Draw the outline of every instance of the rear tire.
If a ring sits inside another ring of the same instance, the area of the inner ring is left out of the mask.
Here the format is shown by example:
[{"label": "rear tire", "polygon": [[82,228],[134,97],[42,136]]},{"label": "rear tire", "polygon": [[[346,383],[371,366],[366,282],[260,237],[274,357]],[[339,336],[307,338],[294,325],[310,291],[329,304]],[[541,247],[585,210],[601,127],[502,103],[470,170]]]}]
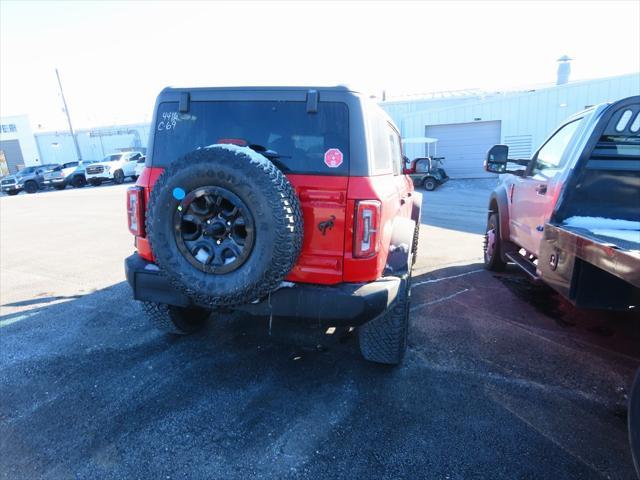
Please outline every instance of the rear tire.
[{"label": "rear tire", "polygon": [[26,193],[32,194],[36,193],[38,190],[38,186],[36,182],[34,181],[27,181],[24,185],[24,189]]},{"label": "rear tire", "polygon": [[168,333],[180,335],[185,335],[190,334],[198,330],[204,326],[211,312],[209,310],[197,307],[182,307],[152,302],[142,302],[143,308],[149,320],[154,327],[159,330]]},{"label": "rear tire", "polygon": [[374,319],[361,326],[358,330],[359,347],[362,355],[366,360],[377,363],[392,365],[397,365],[401,363],[406,352],[409,323],[411,284],[411,269],[406,278],[402,282],[395,302],[393,307]]},{"label": "rear tire", "polygon": [[428,177],[423,181],[423,185],[426,191],[433,191],[438,186],[434,178]]},{"label": "rear tire", "polygon": [[488,218],[484,246],[484,262],[485,268],[491,271],[499,272],[504,270],[507,263],[502,260],[502,251],[503,247],[500,235],[500,218],[498,212],[492,212]]}]

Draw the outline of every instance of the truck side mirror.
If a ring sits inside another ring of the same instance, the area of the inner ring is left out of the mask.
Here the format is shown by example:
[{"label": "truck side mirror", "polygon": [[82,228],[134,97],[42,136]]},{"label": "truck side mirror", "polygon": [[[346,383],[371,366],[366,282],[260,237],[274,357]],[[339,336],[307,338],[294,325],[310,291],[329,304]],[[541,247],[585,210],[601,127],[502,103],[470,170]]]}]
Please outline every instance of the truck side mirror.
[{"label": "truck side mirror", "polygon": [[485,171],[493,173],[505,173],[507,169],[507,165],[509,148],[507,145],[498,144],[493,146],[487,153],[484,165]]},{"label": "truck side mirror", "polygon": [[403,174],[409,174],[413,173],[411,167],[411,162],[409,158],[407,156],[403,155]]}]

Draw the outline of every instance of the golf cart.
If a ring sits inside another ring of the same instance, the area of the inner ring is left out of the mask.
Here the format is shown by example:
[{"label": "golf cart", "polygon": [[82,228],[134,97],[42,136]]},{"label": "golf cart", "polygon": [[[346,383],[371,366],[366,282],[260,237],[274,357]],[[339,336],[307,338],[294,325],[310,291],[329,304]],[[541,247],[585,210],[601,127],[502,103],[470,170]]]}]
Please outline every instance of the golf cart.
[{"label": "golf cart", "polygon": [[[420,157],[410,160],[404,156],[405,162],[403,172],[411,177],[415,186],[423,186],[426,190],[430,191],[449,180],[449,176],[446,173],[443,167],[443,163],[444,157],[437,157],[437,139],[428,137],[415,137],[402,139],[403,145],[412,144],[426,144],[426,157]],[[433,149],[433,155],[430,153]]]}]

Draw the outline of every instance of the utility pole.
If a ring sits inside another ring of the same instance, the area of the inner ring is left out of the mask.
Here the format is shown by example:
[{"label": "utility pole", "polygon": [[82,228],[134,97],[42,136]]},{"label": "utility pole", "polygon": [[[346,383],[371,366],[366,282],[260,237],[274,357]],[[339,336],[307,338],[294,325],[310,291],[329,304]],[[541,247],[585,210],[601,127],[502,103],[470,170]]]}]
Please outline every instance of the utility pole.
[{"label": "utility pole", "polygon": [[67,105],[62,86],[59,74],[57,67],[55,70],[58,82],[63,103],[65,112],[68,122],[69,128],[75,147],[78,161],[81,163],[82,159],[79,146],[76,135],[73,129],[71,119]]}]

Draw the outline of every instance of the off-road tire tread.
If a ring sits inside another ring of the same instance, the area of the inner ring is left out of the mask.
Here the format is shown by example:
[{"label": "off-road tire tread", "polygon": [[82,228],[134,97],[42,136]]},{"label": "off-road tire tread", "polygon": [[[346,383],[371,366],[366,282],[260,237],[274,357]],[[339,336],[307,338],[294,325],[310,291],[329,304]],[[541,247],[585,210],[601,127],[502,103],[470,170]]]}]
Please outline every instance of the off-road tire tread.
[{"label": "off-road tire tread", "polygon": [[[232,295],[216,296],[199,293],[176,277],[156,256],[156,261],[161,271],[175,288],[181,291],[197,304],[213,308],[221,306],[231,306],[245,304],[265,297],[278,286],[296,263],[302,248],[304,226],[301,207],[294,189],[283,173],[270,161],[258,163],[252,162],[247,156],[245,164],[256,170],[252,178],[265,195],[270,197],[269,204],[274,211],[281,210],[284,214],[275,216],[280,225],[275,229],[278,234],[274,243],[274,260],[264,274],[248,280],[243,288]],[[151,248],[154,253],[162,250],[165,255],[177,256],[182,254],[176,249],[169,249],[168,241],[175,242],[173,238],[155,239],[153,220],[154,216],[154,206],[159,202],[158,198],[173,174],[183,169],[201,163],[211,163],[211,153],[206,148],[192,152],[175,162],[160,175],[151,192],[146,220],[146,230],[151,243]],[[289,226],[293,227],[293,234],[287,232]],[[168,258],[171,264],[172,259]]]},{"label": "off-road tire tread", "polygon": [[372,362],[391,365],[397,365],[402,362],[407,348],[407,336],[409,325],[409,317],[408,312],[410,305],[411,275],[409,274],[400,287],[400,291],[393,307],[374,319],[359,327],[358,332],[359,345],[362,356],[367,360]]},{"label": "off-road tire tread", "polygon": [[412,251],[412,261],[411,266],[415,265],[417,258],[419,243],[420,226],[421,222],[421,216],[419,216],[418,220],[417,220],[415,228],[414,233],[411,253]]},{"label": "off-road tire tread", "polygon": [[[194,332],[203,326],[209,315],[208,313],[200,318],[196,318],[194,322],[188,326],[179,321],[179,315],[187,315],[186,311],[180,307],[170,306],[166,304],[151,302],[141,302],[144,311],[151,324],[158,330],[167,333],[179,335],[186,335]],[[197,312],[195,315],[199,315]]]}]

